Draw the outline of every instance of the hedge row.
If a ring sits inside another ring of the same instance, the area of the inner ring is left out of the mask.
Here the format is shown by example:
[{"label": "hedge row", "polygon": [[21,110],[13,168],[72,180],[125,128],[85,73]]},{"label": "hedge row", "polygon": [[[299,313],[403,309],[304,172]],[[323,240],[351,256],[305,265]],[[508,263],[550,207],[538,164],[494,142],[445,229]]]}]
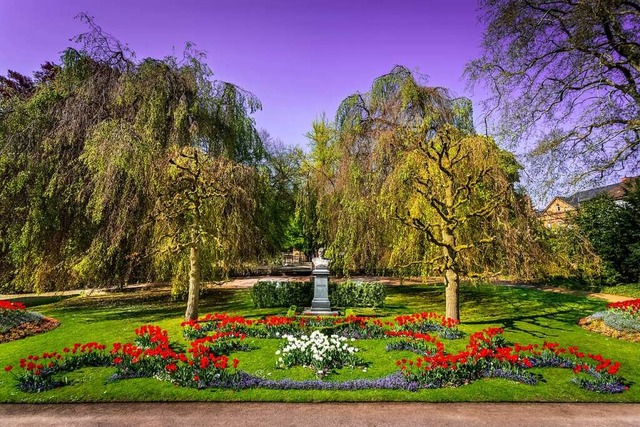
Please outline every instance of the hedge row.
[{"label": "hedge row", "polygon": [[[300,307],[310,307],[313,297],[313,281],[304,282],[284,281],[258,281],[252,289],[252,297],[255,307],[259,308],[276,307],[289,307],[294,305]],[[333,307],[383,307],[386,296],[385,286],[376,282],[358,282],[348,281],[343,283],[329,282],[329,298]]]}]

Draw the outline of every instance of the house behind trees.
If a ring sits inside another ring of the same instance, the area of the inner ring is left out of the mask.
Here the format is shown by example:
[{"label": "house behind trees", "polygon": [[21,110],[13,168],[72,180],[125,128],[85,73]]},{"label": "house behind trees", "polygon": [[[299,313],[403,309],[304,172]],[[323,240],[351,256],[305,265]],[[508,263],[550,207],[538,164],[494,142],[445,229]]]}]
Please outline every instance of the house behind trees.
[{"label": "house behind trees", "polygon": [[620,182],[604,186],[581,191],[575,193],[569,196],[556,196],[538,216],[546,228],[551,228],[555,226],[565,226],[567,223],[572,212],[574,212],[579,208],[581,204],[598,196],[606,194],[610,196],[613,200],[621,200],[625,194],[625,189],[631,183],[636,181],[639,177],[624,177]]}]

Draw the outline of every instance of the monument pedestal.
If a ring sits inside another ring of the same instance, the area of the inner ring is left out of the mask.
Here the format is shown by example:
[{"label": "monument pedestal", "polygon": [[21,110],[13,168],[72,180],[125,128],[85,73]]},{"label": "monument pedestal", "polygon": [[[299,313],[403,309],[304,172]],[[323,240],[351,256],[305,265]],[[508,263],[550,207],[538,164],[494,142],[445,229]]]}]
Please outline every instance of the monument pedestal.
[{"label": "monument pedestal", "polygon": [[322,316],[339,315],[338,311],[332,311],[328,295],[329,270],[324,266],[319,266],[312,271],[314,279],[314,296],[311,307],[304,310],[302,314],[315,316],[318,315]]}]

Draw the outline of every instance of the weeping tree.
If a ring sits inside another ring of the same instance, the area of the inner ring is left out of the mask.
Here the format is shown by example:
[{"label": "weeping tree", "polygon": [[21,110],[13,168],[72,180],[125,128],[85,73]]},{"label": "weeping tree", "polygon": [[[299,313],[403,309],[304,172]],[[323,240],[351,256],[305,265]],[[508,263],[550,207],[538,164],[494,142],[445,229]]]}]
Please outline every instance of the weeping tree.
[{"label": "weeping tree", "polygon": [[[197,147],[181,147],[172,153],[168,153],[169,168],[164,185],[160,188],[153,219],[158,242],[157,246],[179,253],[188,251],[188,296],[185,320],[197,319],[198,315],[198,306],[201,284],[202,254],[203,248],[209,263],[229,261],[229,253],[249,257],[254,246],[251,236],[257,234],[253,228],[252,214],[255,210],[254,196],[256,183],[255,170],[251,168],[223,157],[214,157]],[[229,244],[240,246],[233,251]],[[245,226],[245,230],[237,229]]]},{"label": "weeping tree", "polygon": [[[375,80],[370,91],[364,94],[357,93],[345,99],[338,110],[336,123],[341,153],[338,175],[345,172],[340,202],[344,206],[359,206],[357,211],[342,210],[353,221],[361,225],[353,243],[364,242],[373,249],[367,256],[374,258],[381,253],[389,254],[389,247],[411,248],[404,255],[406,264],[430,265],[428,270],[443,273],[446,286],[446,316],[459,320],[458,289],[461,277],[469,272],[470,267],[476,270],[500,268],[498,264],[487,259],[476,263],[475,255],[486,250],[496,253],[524,249],[531,242],[523,232],[514,242],[506,239],[514,225],[513,218],[527,214],[521,210],[513,188],[518,166],[511,154],[501,150],[491,139],[476,135],[473,128],[470,101],[463,99],[454,99],[445,89],[422,86],[405,67],[396,67],[390,73]],[[517,268],[502,256],[498,257],[511,272]],[[511,246],[496,246],[497,242]],[[338,233],[335,241],[341,240]]]},{"label": "weeping tree", "polygon": [[445,89],[429,88],[430,99],[423,99],[423,106],[407,103],[405,108],[404,100],[419,86],[408,69],[398,66],[389,73],[376,79],[368,93],[356,93],[346,98],[341,104],[336,115],[335,130],[336,135],[333,147],[335,160],[333,184],[324,197],[328,209],[326,222],[334,226],[328,232],[329,248],[334,259],[334,265],[341,267],[345,273],[356,270],[363,270],[368,273],[428,274],[432,272],[424,261],[431,257],[434,250],[433,245],[427,241],[423,234],[396,221],[396,209],[403,209],[409,193],[402,185],[396,185],[393,190],[385,191],[390,182],[402,181],[401,173],[406,157],[406,151],[400,138],[401,127],[416,120],[417,114],[422,114],[421,108],[432,110],[434,119],[439,118],[444,122],[449,114]]},{"label": "weeping tree", "polygon": [[[75,38],[80,47],[66,49],[58,66],[47,65],[32,79],[11,75],[0,81],[0,215],[0,248],[3,263],[9,264],[4,281],[12,286],[38,290],[89,285],[121,285],[131,280],[185,278],[190,268],[183,268],[194,247],[208,254],[191,265],[194,278],[199,268],[209,276],[259,252],[260,231],[253,224],[255,178],[252,173],[263,155],[262,143],[250,114],[261,106],[252,94],[230,83],[214,80],[202,54],[188,45],[181,60],[174,57],[138,60],[128,49],[83,15],[90,31]],[[194,316],[195,308],[187,316]]]},{"label": "weeping tree", "polygon": [[[487,226],[499,219],[499,206],[509,204],[508,193],[510,185],[500,164],[499,150],[493,142],[487,138],[467,133],[447,123],[438,129],[428,126],[417,128],[409,137],[415,145],[410,155],[424,167],[414,170],[409,179],[414,195],[426,209],[410,209],[398,213],[398,219],[425,234],[427,240],[438,247],[442,253],[429,261],[437,264],[444,275],[446,291],[446,317],[459,320],[459,290],[460,278],[467,273],[462,259],[463,252],[494,242],[497,233]],[[410,206],[417,206],[410,201]]]},{"label": "weeping tree", "polygon": [[[262,143],[249,114],[260,108],[259,101],[251,94],[231,84],[213,80],[201,54],[188,47],[182,63],[171,57],[162,61],[147,60],[137,63],[129,60],[119,78],[115,101],[116,109],[123,109],[119,126],[100,127],[99,138],[88,138],[101,147],[121,147],[125,152],[113,151],[102,160],[89,156],[84,158],[88,165],[103,162],[100,168],[91,168],[93,183],[110,182],[109,187],[93,193],[90,203],[97,210],[107,210],[121,216],[121,221],[108,221],[105,227],[108,233],[116,223],[134,224],[129,205],[130,198],[114,197],[113,188],[135,188],[149,193],[146,209],[138,213],[142,223],[141,232],[150,233],[152,248],[141,252],[149,257],[167,250],[184,260],[188,251],[188,303],[185,318],[197,318],[202,265],[201,250],[206,247],[209,274],[216,266],[224,268],[231,262],[239,263],[240,254],[249,257],[254,251],[248,249],[256,232],[253,228],[253,199],[255,195],[251,168],[262,158]],[[184,283],[182,263],[178,263],[177,271],[172,272],[178,283]],[[135,156],[128,155],[132,149],[143,153]],[[244,208],[244,215],[238,214],[238,208]]]}]

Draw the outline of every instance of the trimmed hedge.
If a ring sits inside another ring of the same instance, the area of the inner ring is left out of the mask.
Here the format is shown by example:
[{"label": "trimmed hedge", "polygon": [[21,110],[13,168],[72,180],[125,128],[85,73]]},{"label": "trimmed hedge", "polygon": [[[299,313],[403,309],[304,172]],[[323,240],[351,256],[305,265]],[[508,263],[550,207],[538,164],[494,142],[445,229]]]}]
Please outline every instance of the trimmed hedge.
[{"label": "trimmed hedge", "polygon": [[313,297],[313,284],[309,282],[283,281],[258,281],[253,287],[251,293],[254,305],[258,308],[282,307],[301,306],[309,306]]},{"label": "trimmed hedge", "polygon": [[[304,282],[284,281],[258,281],[252,289],[252,297],[255,307],[259,308],[282,307],[289,307],[293,306],[304,307],[310,306],[313,298],[313,281]],[[386,296],[386,289],[381,283],[373,282],[360,282],[348,281],[340,284],[332,282],[329,283],[329,296],[332,306],[339,307],[383,307]]]},{"label": "trimmed hedge", "polygon": [[338,307],[383,307],[386,296],[386,289],[381,283],[375,282],[360,282],[348,281],[340,284],[332,283],[329,284],[329,298],[332,304]]}]

